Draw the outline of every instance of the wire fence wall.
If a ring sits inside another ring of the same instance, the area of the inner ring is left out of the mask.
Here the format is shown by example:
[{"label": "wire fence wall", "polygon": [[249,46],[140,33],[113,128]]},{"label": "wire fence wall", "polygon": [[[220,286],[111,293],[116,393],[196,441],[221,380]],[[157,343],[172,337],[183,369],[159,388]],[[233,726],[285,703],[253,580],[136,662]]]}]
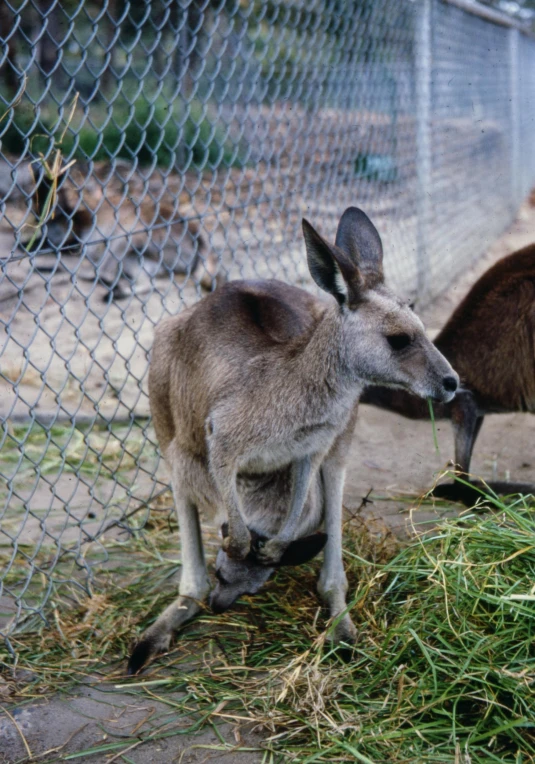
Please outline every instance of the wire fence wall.
[{"label": "wire fence wall", "polygon": [[146,382],[153,327],[163,315],[176,312],[227,279],[275,277],[310,288],[299,224],[304,214],[330,238],[345,207],[355,203],[369,213],[384,238],[387,280],[405,296],[427,302],[501,234],[535,180],[535,41],[505,18],[466,0],[157,0],[136,3],[125,0],[7,0],[0,5],[0,199],[0,414],[3,424],[0,445],[0,633],[6,637],[18,626],[44,616],[46,602],[68,581],[87,587],[92,568],[107,558],[106,538],[143,523],[147,508],[166,488],[150,426]]}]

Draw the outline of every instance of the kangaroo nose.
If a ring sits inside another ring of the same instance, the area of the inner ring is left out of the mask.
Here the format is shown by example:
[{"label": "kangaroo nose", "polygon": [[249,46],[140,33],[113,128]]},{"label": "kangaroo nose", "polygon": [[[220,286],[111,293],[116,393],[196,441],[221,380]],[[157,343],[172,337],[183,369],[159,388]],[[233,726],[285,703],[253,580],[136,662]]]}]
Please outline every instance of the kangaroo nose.
[{"label": "kangaroo nose", "polygon": [[227,596],[218,596],[217,592],[212,592],[209,599],[209,605],[212,611],[216,614],[220,614],[228,610],[233,603],[237,598],[237,596],[231,599]]},{"label": "kangaroo nose", "polygon": [[216,614],[223,613],[226,609],[212,592],[209,599],[209,605],[212,611]]},{"label": "kangaroo nose", "polygon": [[443,385],[446,391],[451,392],[456,392],[458,385],[457,379],[452,376],[447,376],[443,378]]}]

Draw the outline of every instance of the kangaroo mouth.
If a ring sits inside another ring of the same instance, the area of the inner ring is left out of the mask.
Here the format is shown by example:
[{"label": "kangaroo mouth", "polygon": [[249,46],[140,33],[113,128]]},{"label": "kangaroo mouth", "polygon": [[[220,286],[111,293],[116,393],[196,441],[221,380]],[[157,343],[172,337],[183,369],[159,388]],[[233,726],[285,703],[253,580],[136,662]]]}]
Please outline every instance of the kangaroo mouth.
[{"label": "kangaroo mouth", "polygon": [[441,403],[446,404],[450,402],[454,399],[456,393],[454,392],[444,391],[443,393],[435,394],[436,395],[426,396],[434,403]]},{"label": "kangaroo mouth", "polygon": [[442,388],[435,399],[438,402],[444,403],[448,403],[453,400],[455,396],[459,390],[459,385],[458,380],[453,377],[448,377],[444,380]]},{"label": "kangaroo mouth", "polygon": [[408,384],[401,384],[397,385],[392,385],[388,386],[403,390],[408,393],[425,400],[429,400],[437,404],[445,404],[452,401],[458,391],[449,391],[443,388],[439,388],[435,387],[431,389],[423,387],[415,386]]},{"label": "kangaroo mouth", "polygon": [[452,401],[459,389],[459,378],[454,372],[437,378],[432,378],[427,384],[415,385],[412,389],[408,385],[405,389],[425,399],[429,399],[435,403],[446,404]]}]

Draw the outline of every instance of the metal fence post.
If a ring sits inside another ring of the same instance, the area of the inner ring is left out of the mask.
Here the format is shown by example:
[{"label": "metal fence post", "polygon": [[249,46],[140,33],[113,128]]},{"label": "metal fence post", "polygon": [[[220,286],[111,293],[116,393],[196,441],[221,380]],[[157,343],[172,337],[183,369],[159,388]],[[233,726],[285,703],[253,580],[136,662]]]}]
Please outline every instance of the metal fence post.
[{"label": "metal fence post", "polygon": [[430,213],[431,189],[431,142],[430,127],[431,105],[431,6],[432,0],[422,0],[416,22],[416,107],[417,129],[417,291],[417,299],[422,299],[427,286],[429,266],[428,257],[428,229]]},{"label": "metal fence post", "polygon": [[515,211],[521,199],[523,191],[521,187],[520,170],[520,144],[519,99],[519,88],[518,84],[519,70],[518,62],[519,44],[519,30],[516,28],[510,28],[508,32],[509,63],[510,83],[510,141],[511,161],[510,165],[511,179],[511,208]]}]

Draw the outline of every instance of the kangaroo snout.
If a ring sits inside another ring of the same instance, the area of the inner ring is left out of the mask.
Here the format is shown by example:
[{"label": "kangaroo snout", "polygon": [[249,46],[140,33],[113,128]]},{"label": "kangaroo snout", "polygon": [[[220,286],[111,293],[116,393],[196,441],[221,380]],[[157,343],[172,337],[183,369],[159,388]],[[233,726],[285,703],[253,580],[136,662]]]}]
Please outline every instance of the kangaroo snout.
[{"label": "kangaroo snout", "polygon": [[430,343],[430,364],[431,378],[434,377],[433,392],[427,396],[440,403],[448,403],[454,398],[459,386],[459,376],[450,363],[435,346]]},{"label": "kangaroo snout", "polygon": [[236,592],[238,593],[223,592],[215,589],[210,595],[208,604],[214,614],[221,614],[230,608],[241,594],[249,593],[247,592]]},{"label": "kangaroo snout", "polygon": [[453,399],[459,387],[459,376],[439,350],[424,336],[418,351],[411,358],[407,359],[408,363],[403,365],[408,377],[407,381],[403,386],[406,390],[423,398],[428,398],[438,403],[448,403]]},{"label": "kangaroo snout", "polygon": [[439,386],[435,393],[429,397],[436,402],[443,403],[448,403],[453,399],[459,386],[459,379],[457,374],[453,373],[443,377]]},{"label": "kangaroo snout", "polygon": [[458,385],[458,377],[454,377],[453,375],[449,375],[443,378],[443,385],[446,391],[454,393],[457,391]]},{"label": "kangaroo snout", "polygon": [[[429,393],[422,397],[430,397],[433,401],[441,403],[448,403],[454,398],[459,386],[459,376],[450,366],[448,373],[444,374],[443,372],[439,374]],[[442,363],[441,365],[445,364],[449,365],[447,361],[441,357]]]}]

